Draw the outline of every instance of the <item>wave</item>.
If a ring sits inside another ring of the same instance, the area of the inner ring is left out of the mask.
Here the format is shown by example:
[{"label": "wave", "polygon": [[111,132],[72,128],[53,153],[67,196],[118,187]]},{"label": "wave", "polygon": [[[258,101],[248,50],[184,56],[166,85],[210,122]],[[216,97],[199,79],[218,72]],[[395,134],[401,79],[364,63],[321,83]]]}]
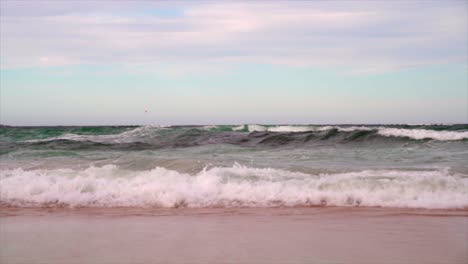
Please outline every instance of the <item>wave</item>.
[{"label": "wave", "polygon": [[[426,139],[430,139],[442,141],[447,141],[468,139],[468,131],[441,131],[425,129],[410,129],[402,128],[380,127],[352,126],[341,127],[337,126],[272,126],[250,125],[236,127],[222,126],[205,126],[202,130],[221,132],[237,131],[260,132],[295,133],[293,132],[318,132],[334,130],[341,132],[370,131],[375,131],[380,135],[388,137],[404,137],[417,140]],[[41,142],[55,140],[90,141],[102,143],[128,143],[135,142],[135,139],[142,139],[153,136],[158,136],[157,131],[161,129],[171,129],[171,127],[149,126],[143,126],[119,134],[103,135],[93,135],[65,134],[61,136],[43,139],[29,140],[23,142]]]},{"label": "wave", "polygon": [[418,140],[423,139],[432,139],[442,141],[462,140],[468,138],[468,132],[443,131],[439,131],[423,129],[412,129],[390,128],[379,128],[378,134],[389,137],[405,137],[414,139]]},{"label": "wave", "polygon": [[92,167],[82,170],[64,169],[38,170],[26,170],[20,169],[0,170],[0,203],[12,206],[27,206],[48,207],[52,206],[81,207],[266,207],[289,206],[352,206],[426,208],[468,208],[468,179],[467,175],[450,173],[448,169],[432,170],[369,170],[353,172],[329,174],[309,174],[269,168],[251,168],[236,164],[231,167],[217,167],[207,168],[195,174],[188,174],[157,167],[151,170],[139,171],[124,170],[114,165],[108,165],[101,167]]},{"label": "wave", "polygon": [[326,131],[335,129],[341,132],[368,131],[376,131],[380,135],[390,137],[404,137],[417,140],[426,139],[432,139],[442,141],[447,141],[468,139],[468,131],[441,131],[426,129],[410,129],[404,128],[378,127],[356,126],[323,126],[270,126],[272,127],[257,125],[248,125],[248,131],[253,132],[265,131],[274,132],[303,132]]},{"label": "wave", "polygon": [[[94,129],[90,131],[83,128],[55,128],[57,132],[50,128],[46,129],[40,128],[21,128],[31,134],[40,134],[40,131],[46,131],[40,137],[24,139],[20,133],[19,139],[13,140],[9,137],[5,138],[5,128],[9,134],[15,134],[4,127],[0,132],[0,156],[5,154],[26,148],[39,149],[56,149],[65,150],[69,149],[86,150],[98,149],[103,150],[139,150],[201,146],[212,144],[227,144],[250,147],[277,147],[281,146],[304,147],[327,144],[400,144],[406,142],[412,142],[433,140],[442,142],[457,141],[466,141],[468,134],[464,125],[429,129],[375,126],[308,126],[286,125],[269,126],[255,125],[243,125],[241,126],[199,126],[177,127],[145,126],[129,128],[108,128]],[[38,130],[33,133],[28,130]]]},{"label": "wave", "polygon": [[68,133],[55,137],[51,137],[40,139],[33,139],[21,141],[27,143],[46,142],[59,140],[72,141],[86,141],[100,143],[114,143],[118,144],[125,143],[132,143],[144,138],[154,136],[156,131],[160,129],[164,129],[164,126],[141,126],[121,133],[115,134],[100,134],[96,135],[92,134],[91,135],[81,134]]}]

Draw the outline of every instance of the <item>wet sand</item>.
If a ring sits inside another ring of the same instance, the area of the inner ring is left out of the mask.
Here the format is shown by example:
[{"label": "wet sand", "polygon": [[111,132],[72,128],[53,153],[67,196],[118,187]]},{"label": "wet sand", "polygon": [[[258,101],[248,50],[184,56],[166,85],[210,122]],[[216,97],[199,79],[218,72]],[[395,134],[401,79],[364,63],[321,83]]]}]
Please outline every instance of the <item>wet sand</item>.
[{"label": "wet sand", "polygon": [[100,208],[76,209],[26,209],[2,207],[0,211],[0,263],[193,263],[373,263],[412,263],[468,263],[468,211],[423,210],[368,208],[257,208],[235,209],[130,209],[126,208],[104,209]]}]

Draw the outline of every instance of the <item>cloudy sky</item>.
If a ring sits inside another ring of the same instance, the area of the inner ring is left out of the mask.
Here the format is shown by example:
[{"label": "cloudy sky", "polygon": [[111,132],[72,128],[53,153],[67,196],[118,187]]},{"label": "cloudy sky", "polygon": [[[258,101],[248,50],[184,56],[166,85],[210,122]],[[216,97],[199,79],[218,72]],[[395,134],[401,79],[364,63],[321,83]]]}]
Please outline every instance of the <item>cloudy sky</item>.
[{"label": "cloudy sky", "polygon": [[261,1],[249,2],[227,1],[158,1],[30,1],[0,0],[0,123],[11,125],[199,124],[282,123],[468,123],[468,1],[429,1]]}]

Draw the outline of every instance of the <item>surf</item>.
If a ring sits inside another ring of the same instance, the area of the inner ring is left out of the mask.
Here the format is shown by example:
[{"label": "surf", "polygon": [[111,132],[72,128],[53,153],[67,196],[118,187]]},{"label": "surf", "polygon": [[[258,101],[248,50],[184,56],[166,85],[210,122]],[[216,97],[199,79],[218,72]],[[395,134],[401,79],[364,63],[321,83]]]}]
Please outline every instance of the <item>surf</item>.
[{"label": "surf", "polygon": [[183,173],[161,167],[156,167],[149,170],[127,170],[115,165],[107,165],[100,167],[91,166],[85,169],[40,169],[26,170],[20,169],[0,170],[0,187],[2,191],[0,202],[9,206],[32,207],[151,207],[171,208],[182,207],[199,208],[222,207],[282,207],[305,206],[347,206],[452,209],[468,209],[468,175],[453,173],[445,168],[433,170],[408,170],[386,169],[352,171],[340,173],[324,173],[312,174],[281,169],[248,167],[237,164],[230,167],[208,167],[196,173]]}]

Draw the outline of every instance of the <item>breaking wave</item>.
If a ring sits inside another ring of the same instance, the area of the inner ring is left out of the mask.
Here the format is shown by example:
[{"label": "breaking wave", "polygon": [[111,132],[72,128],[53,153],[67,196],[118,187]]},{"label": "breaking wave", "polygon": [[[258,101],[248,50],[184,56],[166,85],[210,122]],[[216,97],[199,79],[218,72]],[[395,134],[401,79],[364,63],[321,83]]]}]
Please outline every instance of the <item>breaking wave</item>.
[{"label": "breaking wave", "polygon": [[432,139],[441,141],[460,140],[468,138],[468,132],[443,131],[439,131],[422,129],[411,129],[389,128],[381,128],[378,130],[378,134],[389,137],[405,137],[418,140],[423,139]]},{"label": "breaking wave", "polygon": [[51,206],[82,207],[266,207],[289,206],[351,206],[425,208],[468,208],[468,177],[462,174],[450,173],[447,169],[431,170],[369,170],[330,174],[311,174],[268,168],[253,168],[237,165],[230,167],[217,167],[207,168],[195,174],[188,174],[157,167],[151,170],[139,171],[124,170],[114,165],[108,165],[101,167],[92,167],[82,170],[65,169],[37,170],[26,170],[20,169],[0,170],[0,203],[12,206],[28,206],[47,207]]},{"label": "breaking wave", "polygon": [[312,147],[316,145],[353,143],[358,144],[400,144],[406,142],[424,142],[432,140],[441,142],[468,141],[468,125],[443,125],[420,126],[399,125],[389,126],[351,126],[347,125],[333,126],[321,126],[277,125],[273,126],[259,125],[242,125],[240,126],[152,126],[130,127],[62,127],[30,128],[0,127],[0,155],[24,149],[75,150],[144,150],[189,147],[217,144],[228,144],[249,147],[278,147],[282,146],[303,147]]},{"label": "breaking wave", "polygon": [[389,137],[404,137],[417,140],[426,139],[432,139],[442,141],[459,140],[468,139],[468,131],[441,131],[426,129],[414,129],[385,127],[381,126],[377,127],[359,126],[283,126],[272,126],[248,125],[248,131],[253,132],[261,132],[265,131],[274,132],[303,132],[326,131],[335,129],[341,132],[368,131],[377,131],[377,134]]}]

